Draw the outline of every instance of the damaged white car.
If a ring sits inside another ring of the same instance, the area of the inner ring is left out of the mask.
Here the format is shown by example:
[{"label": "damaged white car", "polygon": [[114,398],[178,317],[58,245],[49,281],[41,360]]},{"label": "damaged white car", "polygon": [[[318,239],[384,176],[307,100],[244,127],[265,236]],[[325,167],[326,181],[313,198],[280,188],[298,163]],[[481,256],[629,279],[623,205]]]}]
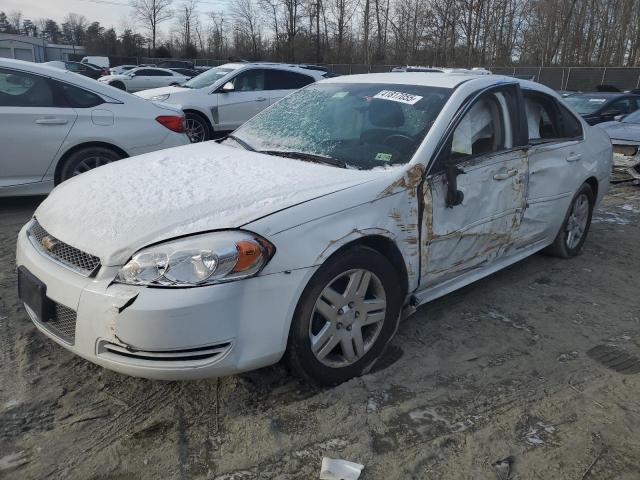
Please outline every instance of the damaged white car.
[{"label": "damaged white car", "polygon": [[19,295],[37,328],[67,349],[104,367],[135,376],[160,379],[188,379],[226,375],[270,365],[284,358],[301,376],[329,385],[367,372],[393,336],[402,317],[421,305],[544,249],[563,258],[577,255],[585,241],[593,209],[607,191],[612,156],[611,145],[604,131],[592,128],[566,107],[557,94],[540,84],[491,75],[388,73],[331,78],[306,87],[260,113],[219,144],[210,141],[119,161],[63,183],[43,202],[18,237]]}]

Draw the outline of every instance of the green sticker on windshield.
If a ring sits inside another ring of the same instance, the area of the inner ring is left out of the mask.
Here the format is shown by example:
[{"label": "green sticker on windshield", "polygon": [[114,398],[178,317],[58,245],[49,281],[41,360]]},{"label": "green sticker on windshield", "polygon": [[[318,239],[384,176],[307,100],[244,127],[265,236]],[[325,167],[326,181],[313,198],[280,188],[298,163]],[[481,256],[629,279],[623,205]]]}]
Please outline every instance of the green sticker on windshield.
[{"label": "green sticker on windshield", "polygon": [[388,162],[391,160],[392,156],[391,154],[385,153],[377,153],[376,157],[375,155],[375,160],[379,161]]},{"label": "green sticker on windshield", "polygon": [[349,92],[343,91],[341,92],[337,92],[331,97],[334,98],[339,99],[343,98],[347,96]]}]

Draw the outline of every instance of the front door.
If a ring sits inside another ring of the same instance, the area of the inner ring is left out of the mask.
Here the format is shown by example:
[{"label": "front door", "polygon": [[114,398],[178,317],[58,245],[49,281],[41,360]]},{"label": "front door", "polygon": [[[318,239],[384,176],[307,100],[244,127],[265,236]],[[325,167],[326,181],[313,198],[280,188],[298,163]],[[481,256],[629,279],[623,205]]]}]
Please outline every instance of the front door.
[{"label": "front door", "polygon": [[76,120],[77,115],[74,109],[59,104],[60,100],[54,93],[51,82],[44,77],[9,69],[0,69],[0,116],[3,120],[3,126],[0,130],[0,144],[3,148],[0,152],[0,187],[32,183],[40,181],[53,160]]},{"label": "front door", "polygon": [[230,81],[234,86],[234,90],[229,92],[218,91],[218,99],[219,130],[234,130],[269,105],[269,95],[265,87],[265,69],[250,69],[240,73]]},{"label": "front door", "polygon": [[514,120],[519,93],[518,87],[513,85],[483,93],[473,101],[446,140],[444,146],[431,170],[424,187],[425,203],[422,226],[421,287],[437,284],[491,264],[506,254],[519,227],[526,202],[528,163],[526,150],[517,129],[520,122]]}]

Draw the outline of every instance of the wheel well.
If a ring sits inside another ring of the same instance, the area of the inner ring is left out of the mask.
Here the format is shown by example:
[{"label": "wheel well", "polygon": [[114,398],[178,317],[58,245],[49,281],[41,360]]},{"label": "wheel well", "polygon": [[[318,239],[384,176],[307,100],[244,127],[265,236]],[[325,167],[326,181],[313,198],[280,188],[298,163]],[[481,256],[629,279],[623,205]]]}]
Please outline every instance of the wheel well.
[{"label": "wheel well", "polygon": [[369,235],[352,241],[344,245],[334,252],[331,257],[347,249],[357,245],[364,245],[377,251],[388,259],[396,270],[402,292],[402,299],[408,294],[408,275],[403,256],[394,241],[381,235]]},{"label": "wheel well", "polygon": [[591,187],[594,194],[594,201],[597,199],[598,195],[598,182],[596,178],[594,177],[590,177],[584,182],[587,184]]},{"label": "wheel well", "polygon": [[196,115],[202,118],[206,123],[209,129],[210,134],[212,135],[216,132],[208,117],[200,111],[191,109],[185,109],[184,111],[185,115],[189,113]]},{"label": "wheel well", "polygon": [[86,148],[93,147],[101,147],[109,149],[115,152],[123,158],[125,158],[129,156],[125,151],[118,147],[109,143],[101,142],[89,142],[80,144],[73,147],[64,153],[57,163],[55,170],[54,177],[54,184],[56,185],[60,183],[60,175],[63,165],[70,156],[75,153]]}]

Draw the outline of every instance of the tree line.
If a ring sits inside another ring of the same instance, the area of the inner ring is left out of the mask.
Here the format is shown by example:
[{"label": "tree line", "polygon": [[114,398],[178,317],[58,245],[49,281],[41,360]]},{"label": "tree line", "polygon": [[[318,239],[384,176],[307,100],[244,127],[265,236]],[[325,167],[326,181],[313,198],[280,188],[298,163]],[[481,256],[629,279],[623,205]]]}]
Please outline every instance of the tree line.
[{"label": "tree line", "polygon": [[131,0],[130,6],[136,23],[122,27],[120,32],[70,12],[60,24],[51,19],[27,19],[18,11],[0,14],[0,31],[42,37],[53,43],[67,43],[86,46],[88,53],[115,55],[226,59],[231,56],[254,60],[265,60],[328,63],[399,64],[445,66],[640,66],[640,0],[229,0],[223,11],[202,11],[205,5],[195,0]]}]

